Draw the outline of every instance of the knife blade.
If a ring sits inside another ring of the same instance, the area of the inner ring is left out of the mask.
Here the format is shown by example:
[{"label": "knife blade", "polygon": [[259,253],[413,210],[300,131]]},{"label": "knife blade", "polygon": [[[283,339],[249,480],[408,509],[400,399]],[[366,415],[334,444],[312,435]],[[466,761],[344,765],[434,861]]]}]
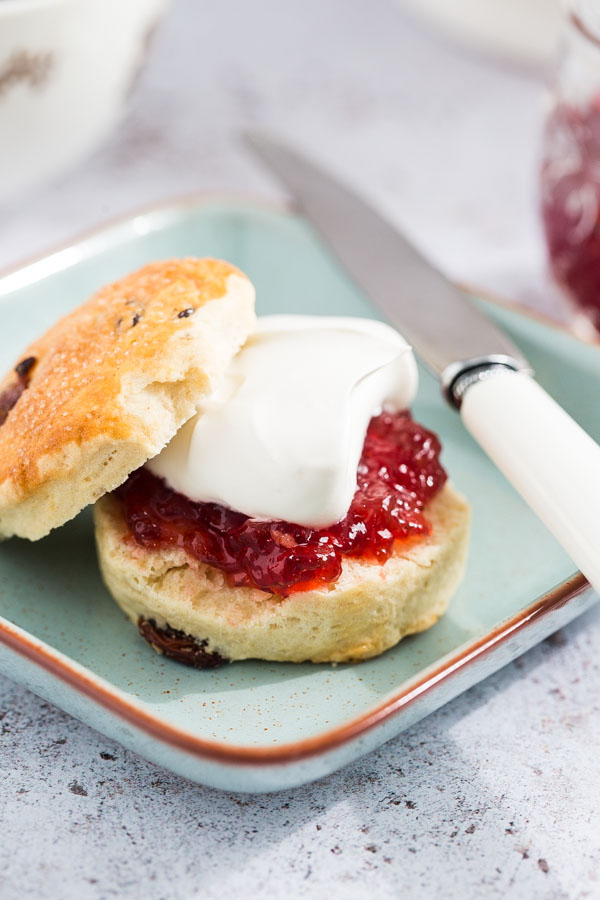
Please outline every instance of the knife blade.
[{"label": "knife blade", "polygon": [[300,208],[376,306],[408,337],[418,354],[438,374],[447,400],[460,412],[464,425],[559,541],[598,592],[600,588],[600,446],[533,380],[531,370],[520,349],[412,246],[407,239],[362,198],[298,152],[269,135],[253,132],[245,136],[251,147],[287,187]]},{"label": "knife blade", "polygon": [[526,359],[512,341],[471,303],[467,296],[424,258],[414,246],[361,197],[295,151],[273,138],[262,134],[251,133],[246,136],[249,144],[287,186],[301,210],[326,240],[342,264],[391,322],[404,333],[424,362],[441,377],[444,384],[457,377],[456,362],[469,361],[469,370],[488,358],[516,369],[529,369]]}]

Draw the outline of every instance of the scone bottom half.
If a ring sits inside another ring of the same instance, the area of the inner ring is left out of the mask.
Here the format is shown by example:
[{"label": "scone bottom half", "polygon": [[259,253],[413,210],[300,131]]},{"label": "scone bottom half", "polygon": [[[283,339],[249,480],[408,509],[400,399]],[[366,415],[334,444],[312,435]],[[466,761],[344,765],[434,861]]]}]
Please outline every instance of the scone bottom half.
[{"label": "scone bottom half", "polygon": [[383,565],[346,558],[339,578],[333,585],[284,597],[251,588],[230,586],[222,572],[212,566],[200,564],[180,548],[150,551],[131,542],[120,502],[112,494],[101,499],[95,506],[96,539],[103,578],[115,600],[156,651],[197,668],[213,667],[223,662],[256,658],[275,661],[330,663],[357,662],[381,654],[406,636],[430,628],[443,614],[465,571],[471,510],[465,499],[448,482],[426,509],[433,528],[429,535],[399,548]]},{"label": "scone bottom half", "polygon": [[238,269],[226,262],[210,259],[178,259],[152,263],[104,288],[59,321],[20,354],[13,368],[0,382],[0,538],[16,536],[37,540],[75,516],[79,511],[119,485],[131,473],[159,452],[196,411],[198,402],[209,394],[255,326],[253,285]]}]

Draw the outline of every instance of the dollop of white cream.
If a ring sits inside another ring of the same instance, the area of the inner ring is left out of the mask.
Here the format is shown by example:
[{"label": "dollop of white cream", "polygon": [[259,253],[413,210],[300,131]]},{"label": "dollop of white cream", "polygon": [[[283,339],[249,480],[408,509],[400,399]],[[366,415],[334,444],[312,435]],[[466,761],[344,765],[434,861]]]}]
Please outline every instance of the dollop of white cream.
[{"label": "dollop of white cream", "polygon": [[146,465],[153,473],[164,478],[170,487],[196,501],[215,502],[259,519],[277,519],[317,528],[330,525],[347,515],[356,487],[357,469],[369,421],[384,408],[397,411],[411,406],[419,382],[412,349],[398,332],[382,322],[357,318],[278,315],[259,318],[256,331],[234,359],[221,385],[160,453]]}]

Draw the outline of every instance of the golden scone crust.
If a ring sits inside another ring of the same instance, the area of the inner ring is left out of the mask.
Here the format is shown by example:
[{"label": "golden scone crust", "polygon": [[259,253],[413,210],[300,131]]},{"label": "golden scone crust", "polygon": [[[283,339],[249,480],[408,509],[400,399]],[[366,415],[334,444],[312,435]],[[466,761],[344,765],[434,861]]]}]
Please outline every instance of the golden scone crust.
[{"label": "golden scone crust", "polygon": [[5,420],[0,426],[0,537],[16,535],[36,540],[124,481],[129,473],[161,450],[184,422],[194,414],[198,398],[210,391],[254,326],[254,289],[244,274],[226,262],[209,259],[187,259],[153,263],[108,286],[65,317],[19,355],[16,367],[0,383],[0,398],[22,391],[13,408],[0,412]]},{"label": "golden scone crust", "polygon": [[160,629],[169,626],[204,643],[205,651],[232,661],[253,658],[278,661],[349,662],[376,656],[397,643],[402,637],[431,627],[444,612],[463,575],[467,551],[470,517],[469,503],[448,483],[425,510],[433,526],[432,535],[398,545],[398,551],[382,565],[345,558],[340,579],[328,588],[296,593],[284,598],[250,588],[229,586],[221,570],[202,564],[180,549],[149,551],[131,541],[119,501],[113,496],[102,497],[95,506],[96,537],[101,570],[107,587],[131,621],[153,620]]}]

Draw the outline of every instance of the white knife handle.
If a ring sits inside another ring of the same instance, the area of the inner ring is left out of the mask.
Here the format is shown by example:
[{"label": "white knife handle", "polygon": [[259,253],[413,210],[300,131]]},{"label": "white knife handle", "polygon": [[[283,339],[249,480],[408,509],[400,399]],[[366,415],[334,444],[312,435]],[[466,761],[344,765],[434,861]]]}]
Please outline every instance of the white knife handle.
[{"label": "white knife handle", "polygon": [[499,373],[473,384],[466,389],[460,410],[463,422],[472,435],[558,540],[596,590],[600,591],[600,446],[527,374],[504,369]]}]

